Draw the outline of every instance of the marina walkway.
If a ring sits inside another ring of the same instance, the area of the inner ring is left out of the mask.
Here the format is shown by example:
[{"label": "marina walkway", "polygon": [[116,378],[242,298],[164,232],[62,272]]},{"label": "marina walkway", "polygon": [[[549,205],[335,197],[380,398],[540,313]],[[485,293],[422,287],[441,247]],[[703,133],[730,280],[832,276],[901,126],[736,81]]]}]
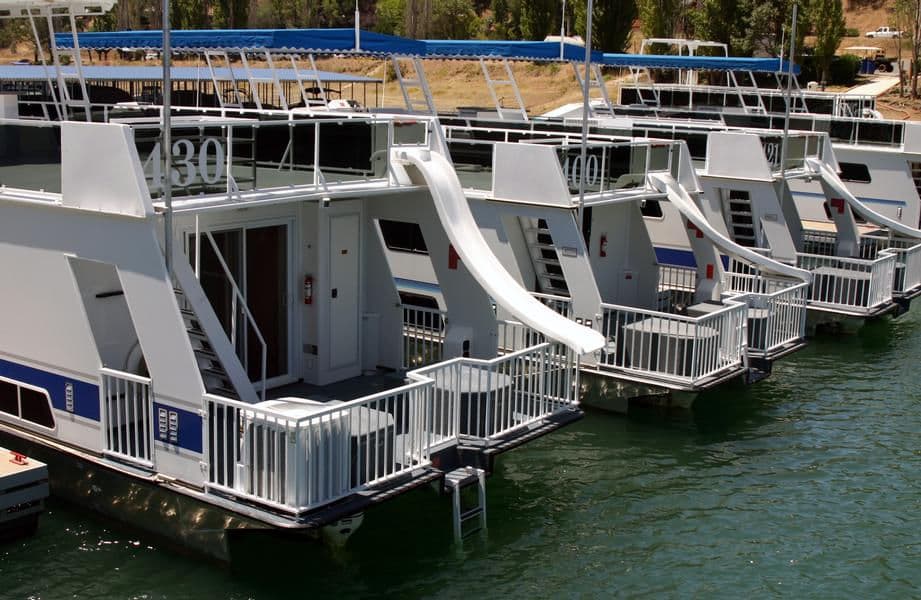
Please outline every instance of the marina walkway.
[{"label": "marina walkway", "polygon": [[883,94],[898,84],[899,80],[898,76],[885,75],[876,77],[869,83],[857,86],[847,91],[846,95],[867,95],[878,96]]}]

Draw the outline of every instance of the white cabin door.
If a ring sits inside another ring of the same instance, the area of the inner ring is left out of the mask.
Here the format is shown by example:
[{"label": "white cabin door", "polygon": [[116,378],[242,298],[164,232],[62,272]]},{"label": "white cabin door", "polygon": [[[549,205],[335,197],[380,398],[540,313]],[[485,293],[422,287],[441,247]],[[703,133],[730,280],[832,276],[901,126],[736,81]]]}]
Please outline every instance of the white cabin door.
[{"label": "white cabin door", "polygon": [[329,340],[330,369],[340,369],[355,366],[357,374],[360,370],[360,302],[359,298],[360,262],[360,219],[357,213],[330,215],[329,241],[330,305]]}]

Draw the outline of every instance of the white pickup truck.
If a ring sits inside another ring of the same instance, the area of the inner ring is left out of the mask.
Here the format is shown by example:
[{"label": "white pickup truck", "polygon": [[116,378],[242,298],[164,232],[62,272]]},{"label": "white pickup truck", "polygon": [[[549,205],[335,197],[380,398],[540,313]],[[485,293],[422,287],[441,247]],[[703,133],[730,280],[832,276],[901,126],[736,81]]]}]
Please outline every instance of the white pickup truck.
[{"label": "white pickup truck", "polygon": [[886,26],[882,26],[873,31],[865,33],[865,37],[870,38],[892,38],[901,37],[901,32],[893,28]]}]

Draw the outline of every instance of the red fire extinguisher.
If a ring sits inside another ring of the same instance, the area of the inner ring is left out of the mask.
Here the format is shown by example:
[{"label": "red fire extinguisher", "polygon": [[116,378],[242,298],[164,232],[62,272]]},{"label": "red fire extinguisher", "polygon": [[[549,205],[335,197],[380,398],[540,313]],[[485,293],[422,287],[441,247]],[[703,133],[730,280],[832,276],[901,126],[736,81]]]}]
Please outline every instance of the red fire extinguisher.
[{"label": "red fire extinguisher", "polygon": [[304,305],[311,305],[313,301],[313,279],[312,275],[305,275],[304,280]]}]

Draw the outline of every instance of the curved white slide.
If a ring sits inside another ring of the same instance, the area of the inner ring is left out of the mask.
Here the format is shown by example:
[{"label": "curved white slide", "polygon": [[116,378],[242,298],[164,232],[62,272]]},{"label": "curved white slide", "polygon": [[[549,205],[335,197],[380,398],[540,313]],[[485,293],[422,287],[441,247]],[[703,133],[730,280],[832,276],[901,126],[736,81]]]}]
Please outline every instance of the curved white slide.
[{"label": "curved white slide", "polygon": [[441,154],[424,149],[401,149],[396,152],[398,158],[414,165],[423,176],[430,190],[439,217],[452,244],[466,267],[495,301],[522,323],[569,347],[580,354],[592,352],[604,347],[605,339],[600,333],[574,322],[552,310],[537,300],[510,275],[491,251],[472,215],[464,193],[453,167]]},{"label": "curved white slide", "polygon": [[741,257],[758,266],[764,271],[794,278],[807,282],[811,282],[812,276],[810,272],[793,266],[784,264],[762,255],[736,243],[725,236],[714,228],[684,189],[680,187],[671,175],[660,173],[651,173],[649,176],[656,188],[665,193],[670,201],[679,211],[683,215],[701,231],[724,252]]},{"label": "curved white slide", "polygon": [[874,211],[854,196],[837,174],[825,163],[815,159],[807,159],[808,166],[824,180],[853,210],[868,222],[888,228],[892,231],[907,237],[921,240],[921,230],[908,226]]}]

